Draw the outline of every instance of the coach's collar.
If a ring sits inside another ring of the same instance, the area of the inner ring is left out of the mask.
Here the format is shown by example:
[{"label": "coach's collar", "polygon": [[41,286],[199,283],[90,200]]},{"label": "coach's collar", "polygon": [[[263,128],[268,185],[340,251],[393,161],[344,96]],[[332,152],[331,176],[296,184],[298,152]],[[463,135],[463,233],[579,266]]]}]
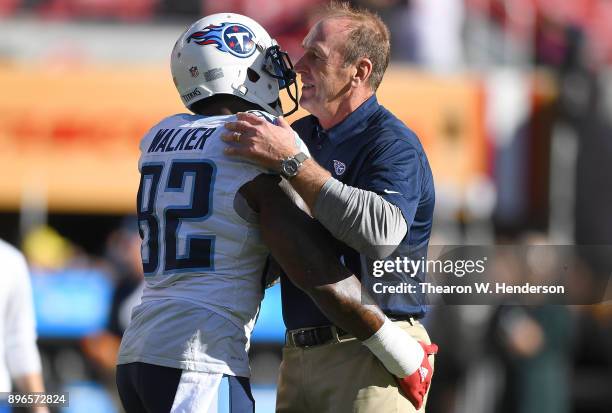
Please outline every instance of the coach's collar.
[{"label": "coach's collar", "polygon": [[322,132],[326,134],[332,144],[336,146],[349,139],[358,135],[364,131],[368,125],[367,121],[370,117],[379,107],[377,100],[376,95],[372,95],[354,111],[350,114],[342,121],[328,130],[325,130],[318,125],[318,129]]}]

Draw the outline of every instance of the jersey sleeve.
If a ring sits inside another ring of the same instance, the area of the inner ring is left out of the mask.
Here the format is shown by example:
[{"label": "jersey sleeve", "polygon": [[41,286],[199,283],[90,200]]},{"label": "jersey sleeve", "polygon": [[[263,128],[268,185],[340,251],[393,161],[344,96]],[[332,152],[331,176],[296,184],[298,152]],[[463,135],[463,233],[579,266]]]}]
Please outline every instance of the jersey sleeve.
[{"label": "jersey sleeve", "polygon": [[12,276],[12,289],[8,296],[5,315],[5,338],[8,370],[12,378],[16,378],[33,373],[41,372],[41,362],[36,343],[36,334],[34,310],[30,277],[25,260],[21,254],[15,253],[7,263]]}]

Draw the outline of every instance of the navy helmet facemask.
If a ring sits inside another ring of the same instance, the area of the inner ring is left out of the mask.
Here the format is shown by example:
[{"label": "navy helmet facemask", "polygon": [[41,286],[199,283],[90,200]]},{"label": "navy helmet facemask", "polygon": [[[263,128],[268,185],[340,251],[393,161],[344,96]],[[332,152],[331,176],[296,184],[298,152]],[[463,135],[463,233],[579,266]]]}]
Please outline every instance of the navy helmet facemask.
[{"label": "navy helmet facemask", "polygon": [[290,111],[282,113],[285,116],[289,116],[298,110],[298,88],[296,80],[297,76],[290,58],[287,52],[281,50],[277,43],[267,49],[264,59],[264,66],[263,70],[271,77],[278,80],[279,90],[286,89],[289,97],[294,105]]}]

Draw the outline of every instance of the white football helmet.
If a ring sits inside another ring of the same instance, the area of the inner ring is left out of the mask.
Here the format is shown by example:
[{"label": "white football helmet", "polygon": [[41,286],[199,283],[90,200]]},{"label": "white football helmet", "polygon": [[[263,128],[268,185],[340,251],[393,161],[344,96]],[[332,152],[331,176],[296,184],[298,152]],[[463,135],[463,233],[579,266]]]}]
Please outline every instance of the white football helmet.
[{"label": "white football helmet", "polygon": [[[171,54],[171,70],[174,82],[183,102],[188,109],[197,101],[219,94],[234,95],[259,106],[270,113],[278,116],[283,115],[280,104],[279,91],[286,88],[295,106],[287,115],[297,110],[297,91],[296,76],[289,57],[257,22],[245,16],[232,13],[219,13],[202,18],[189,27],[178,39]],[[290,88],[293,84],[293,95]]]}]

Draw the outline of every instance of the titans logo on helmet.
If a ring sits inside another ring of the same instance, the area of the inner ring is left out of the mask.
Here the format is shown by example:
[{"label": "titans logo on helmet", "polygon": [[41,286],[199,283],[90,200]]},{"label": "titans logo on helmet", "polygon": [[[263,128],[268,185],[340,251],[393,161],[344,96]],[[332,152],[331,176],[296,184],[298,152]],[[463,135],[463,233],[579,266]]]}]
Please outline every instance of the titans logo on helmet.
[{"label": "titans logo on helmet", "polygon": [[220,25],[210,25],[200,31],[192,33],[187,40],[188,44],[192,39],[196,44],[203,45],[214,45],[219,50],[223,52],[229,53],[237,57],[244,58],[251,56],[254,52],[256,48],[253,32],[247,27],[241,24],[235,23],[223,23]]}]

